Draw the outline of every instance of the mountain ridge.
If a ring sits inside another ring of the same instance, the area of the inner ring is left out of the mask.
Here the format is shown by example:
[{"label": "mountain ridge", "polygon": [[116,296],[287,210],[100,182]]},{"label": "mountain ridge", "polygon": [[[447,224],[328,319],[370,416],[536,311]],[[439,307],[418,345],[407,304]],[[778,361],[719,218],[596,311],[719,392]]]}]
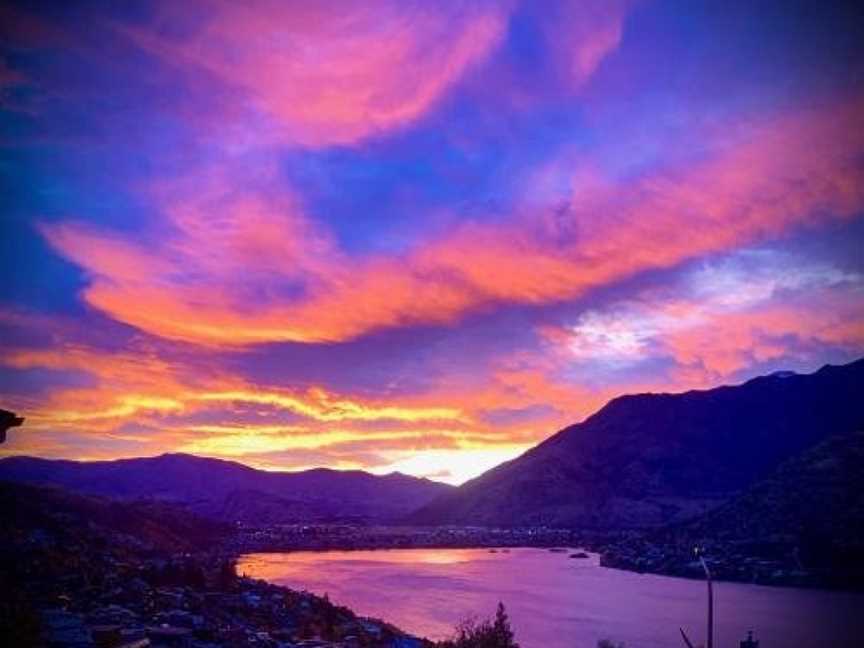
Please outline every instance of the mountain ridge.
[{"label": "mountain ridge", "polygon": [[[260,470],[239,462],[180,453],[165,453],[157,456],[92,462],[19,456],[0,459],[0,479],[21,483],[59,486],[75,492],[119,499],[151,499],[180,503],[199,514],[222,517],[230,510],[233,522],[265,523],[351,520],[381,522],[395,519],[453,487],[430,480],[394,473],[380,476],[358,470],[344,471],[322,468],[293,472]],[[262,507],[255,504],[255,493],[268,502],[268,516],[261,518]],[[238,503],[245,499],[249,513]]]},{"label": "mountain ridge", "polygon": [[0,479],[58,486],[90,494],[129,499],[161,499],[180,502],[194,512],[229,520],[256,523],[335,521],[401,522],[426,525],[453,524],[488,526],[556,526],[605,529],[658,526],[693,519],[725,503],[785,461],[831,435],[864,428],[864,400],[859,397],[864,385],[864,358],[845,365],[826,365],[811,374],[776,372],[733,385],[675,393],[645,393],[620,395],[578,423],[565,427],[513,460],[503,463],[457,488],[427,479],[393,473],[378,476],[360,470],[344,471],[322,468],[293,472],[259,470],[240,462],[180,453],[166,453],[152,457],[86,462],[17,456],[0,459]]},{"label": "mountain ridge", "polygon": [[420,524],[474,524],[484,526],[561,526],[591,528],[623,528],[661,525],[700,515],[724,502],[787,459],[832,434],[849,432],[864,425],[864,399],[860,398],[864,381],[864,358],[845,365],[826,365],[813,373],[758,376],[741,384],[677,393],[647,393],[618,396],[581,422],[566,427],[518,457],[493,468],[406,517],[406,522]]}]

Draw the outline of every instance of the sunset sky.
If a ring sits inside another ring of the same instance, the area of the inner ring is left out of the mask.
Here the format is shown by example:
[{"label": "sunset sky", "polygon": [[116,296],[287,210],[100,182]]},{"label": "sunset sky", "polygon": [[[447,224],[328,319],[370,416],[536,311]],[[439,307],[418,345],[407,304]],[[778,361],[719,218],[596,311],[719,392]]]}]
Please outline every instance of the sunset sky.
[{"label": "sunset sky", "polygon": [[360,468],[379,473],[398,471],[458,483],[516,455],[620,393],[705,388],[781,369],[808,371],[864,355],[864,29],[852,3],[769,1],[702,2],[361,0],[5,3],[0,10],[0,178],[0,405],[28,418],[0,449],[0,454],[99,459],[183,452],[228,458],[266,469]]}]

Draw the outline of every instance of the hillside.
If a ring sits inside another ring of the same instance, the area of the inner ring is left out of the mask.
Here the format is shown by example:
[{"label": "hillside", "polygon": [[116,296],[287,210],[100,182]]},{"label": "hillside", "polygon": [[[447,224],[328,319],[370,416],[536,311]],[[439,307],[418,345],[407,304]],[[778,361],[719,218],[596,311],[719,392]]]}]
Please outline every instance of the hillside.
[{"label": "hillside", "polygon": [[378,476],[360,471],[340,471],[321,469],[298,472],[272,472],[257,470],[239,463],[181,454],[167,454],[156,457],[93,462],[50,460],[28,457],[12,457],[0,460],[0,480],[31,484],[50,484],[81,493],[127,500],[151,499],[181,503],[194,512],[233,521],[258,522],[301,522],[342,520],[367,521],[387,521],[403,516],[452,488],[440,483],[399,474]]},{"label": "hillside", "polygon": [[864,429],[864,359],[844,366],[826,366],[809,376],[785,373],[756,378],[741,385],[675,394],[643,394],[618,397],[586,420],[561,431],[518,458],[501,465],[432,502],[408,518],[418,524],[542,525],[603,529],[655,526],[695,517],[719,505],[768,474],[783,461],[820,442],[829,435]]},{"label": "hillside", "polygon": [[784,463],[767,478],[756,483],[743,494],[686,526],[693,534],[725,541],[786,541],[802,547],[834,544],[838,546],[855,544],[864,549],[864,540],[856,530],[864,529],[864,430],[845,435],[833,436]]},{"label": "hillside", "polygon": [[864,538],[859,531],[864,525],[864,431],[833,436],[783,463],[767,477],[727,503],[693,521],[653,530],[642,536],[627,538],[604,548],[603,562],[608,566],[676,575],[702,576],[702,568],[694,561],[693,547],[702,547],[715,576],[724,579],[828,587],[864,588]]},{"label": "hillside", "polygon": [[232,530],[229,525],[196,515],[167,503],[151,501],[122,502],[66,491],[57,487],[32,485],[0,481],[0,513],[6,524],[5,533],[12,537],[22,534],[31,536],[37,528],[40,534],[56,535],[56,541],[64,544],[93,543],[93,539],[107,537],[122,538],[137,549],[145,548],[159,552],[194,551],[210,548],[229,535]]}]

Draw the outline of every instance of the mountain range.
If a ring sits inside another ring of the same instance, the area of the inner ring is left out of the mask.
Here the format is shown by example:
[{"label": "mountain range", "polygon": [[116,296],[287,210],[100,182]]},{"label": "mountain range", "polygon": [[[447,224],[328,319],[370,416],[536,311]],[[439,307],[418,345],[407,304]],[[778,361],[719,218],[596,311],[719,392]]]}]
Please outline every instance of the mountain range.
[{"label": "mountain range", "polygon": [[0,480],[39,485],[51,485],[86,494],[125,500],[152,499],[182,504],[190,511],[219,519],[252,523],[321,522],[345,521],[388,522],[395,520],[453,488],[437,482],[396,473],[380,476],[360,471],[343,471],[320,469],[296,472],[274,472],[258,470],[236,462],[181,454],[165,454],[157,457],[85,462],[24,457],[11,457],[0,460]]},{"label": "mountain range", "polygon": [[498,466],[410,514],[408,521],[419,525],[464,524],[495,526],[547,525],[593,529],[613,529],[657,526],[694,518],[726,502],[788,460],[832,435],[864,430],[864,359],[842,366],[829,365],[808,376],[784,372],[756,378],[741,385],[675,394],[641,394],[618,397],[583,422],[567,427],[519,457]]},{"label": "mountain range", "polygon": [[[61,487],[77,492],[126,500],[163,500],[182,504],[188,511],[222,520],[255,523],[317,522],[343,521],[427,525],[504,526],[550,526],[601,530],[658,527],[702,518],[729,503],[784,464],[806,453],[832,436],[864,431],[864,359],[842,366],[826,366],[811,375],[779,372],[738,385],[674,394],[635,394],[616,398],[586,420],[563,429],[514,460],[498,466],[458,488],[396,473],[380,477],[363,472],[320,469],[292,473],[260,471],[235,462],[178,454],[100,462],[83,462],[14,457],[0,460],[0,480]],[[759,506],[768,506],[788,489],[755,490],[748,501],[767,501],[740,507],[739,519],[749,514],[759,518]],[[830,444],[818,452],[831,454]]]}]

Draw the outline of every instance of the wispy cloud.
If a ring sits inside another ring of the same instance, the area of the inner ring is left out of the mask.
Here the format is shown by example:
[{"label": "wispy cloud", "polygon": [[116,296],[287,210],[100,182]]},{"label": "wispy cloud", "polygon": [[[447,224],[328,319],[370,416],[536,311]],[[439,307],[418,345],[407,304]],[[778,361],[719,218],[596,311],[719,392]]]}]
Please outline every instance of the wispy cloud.
[{"label": "wispy cloud", "polygon": [[92,279],[83,296],[91,305],[120,320],[157,335],[198,343],[230,346],[279,341],[316,342],[348,340],[378,329],[421,324],[451,324],[472,311],[505,302],[540,304],[572,299],[594,288],[649,270],[668,267],[697,256],[721,251],[814,223],[851,218],[864,207],[864,177],[858,159],[863,150],[860,101],[856,99],[824,108],[775,117],[749,126],[741,136],[717,144],[717,150],[703,161],[652,173],[624,186],[606,184],[578,187],[566,212],[517,213],[503,225],[468,222],[439,237],[417,242],[408,254],[353,256],[340,250],[329,233],[280,189],[263,187],[252,193],[230,185],[230,175],[220,174],[225,183],[204,175],[189,193],[177,189],[162,213],[173,233],[146,244],[136,243],[142,233],[129,236],[71,224],[44,225],[43,232],[56,250],[82,267]]}]

